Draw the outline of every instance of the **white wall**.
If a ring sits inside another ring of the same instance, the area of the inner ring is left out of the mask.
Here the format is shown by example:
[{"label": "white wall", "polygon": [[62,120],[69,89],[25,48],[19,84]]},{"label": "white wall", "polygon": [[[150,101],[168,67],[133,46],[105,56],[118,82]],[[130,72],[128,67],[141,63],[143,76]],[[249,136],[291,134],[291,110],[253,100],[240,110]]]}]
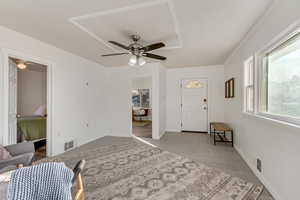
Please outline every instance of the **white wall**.
[{"label": "white wall", "polygon": [[181,106],[180,108],[181,100],[181,91],[180,84],[182,79],[197,78],[206,78],[208,81],[208,121],[224,121],[224,66],[204,66],[202,67],[192,67],[188,68],[168,69],[167,72],[167,83],[166,112],[167,116],[166,129],[167,131],[180,132],[181,130]]},{"label": "white wall", "polygon": [[108,135],[114,136],[127,137],[131,137],[131,128],[132,130],[131,123],[132,119],[131,112],[131,104],[132,106],[131,100],[132,96],[131,95],[131,81],[130,74],[127,67],[111,67],[107,68],[108,74],[108,78],[109,82],[108,87],[109,91],[107,96],[108,98],[108,102],[107,107],[109,111],[107,115],[108,121]]},{"label": "white wall", "polygon": [[137,77],[139,78],[134,78],[132,81],[132,89],[151,89],[152,87],[152,77]]},{"label": "white wall", "polygon": [[[45,60],[51,64],[52,84],[52,136],[52,153],[57,154],[63,152],[63,143],[70,140],[74,140],[79,145],[95,139],[104,135],[107,123],[106,92],[107,87],[106,82],[106,73],[103,67],[95,63],[69,53],[19,33],[10,30],[0,26],[0,46],[1,50],[0,55],[0,114],[0,143],[6,143],[3,141],[4,123],[6,116],[4,112],[7,107],[8,97],[4,95],[6,83],[4,81],[5,78],[4,71],[5,60],[4,55],[7,49],[28,58],[37,58],[40,60]],[[88,86],[85,84],[88,82]]]},{"label": "white wall", "polygon": [[165,129],[164,114],[165,112],[163,97],[161,94],[165,84],[163,80],[164,72],[165,70],[163,66],[158,63],[150,63],[140,68],[134,68],[126,66],[119,67],[115,67],[107,68],[108,73],[109,87],[108,103],[109,115],[108,113],[109,123],[108,134],[115,136],[130,137],[132,133],[131,109],[131,100],[132,80],[138,77],[152,77],[152,134],[154,139],[159,139],[161,135],[163,135]]},{"label": "white wall", "polygon": [[[277,0],[272,7],[253,28],[239,47],[229,58],[225,64],[225,70],[226,78],[236,77],[236,98],[226,100],[225,105],[225,118],[234,128],[236,139],[236,147],[241,154],[250,166],[271,192],[277,200],[294,200],[299,199],[300,193],[299,187],[300,173],[299,171],[300,167],[300,129],[281,124],[263,119],[259,119],[253,116],[247,116],[242,113],[242,102],[243,62],[256,52],[260,50],[289,26],[295,22],[300,20],[300,0],[287,0],[281,1]],[[262,173],[256,172],[256,158],[262,159]]]},{"label": "white wall", "polygon": [[42,105],[46,105],[47,103],[47,75],[46,71],[42,71],[22,70],[18,70],[18,85],[17,89],[18,93],[17,96],[18,100],[17,109],[17,113],[22,116],[32,116],[37,109]]}]

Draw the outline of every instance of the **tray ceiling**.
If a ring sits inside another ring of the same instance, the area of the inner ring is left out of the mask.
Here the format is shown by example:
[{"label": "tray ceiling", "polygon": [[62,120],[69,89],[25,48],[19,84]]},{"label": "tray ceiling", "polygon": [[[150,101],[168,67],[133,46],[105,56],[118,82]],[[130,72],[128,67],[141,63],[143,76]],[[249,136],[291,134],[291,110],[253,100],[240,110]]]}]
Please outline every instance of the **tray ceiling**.
[{"label": "tray ceiling", "polygon": [[103,44],[114,50],[119,50],[106,41],[113,40],[126,44],[133,43],[129,36],[135,34],[141,36],[141,43],[146,44],[154,43],[162,40],[166,45],[165,49],[181,48],[181,39],[175,13],[173,9],[172,1],[154,1],[149,3],[143,3],[132,6],[103,11],[71,18],[70,21],[72,23],[80,29]]},{"label": "tray ceiling", "polygon": [[[72,53],[107,66],[119,66],[126,65],[128,61],[128,56],[101,57],[101,55],[121,50],[107,43],[108,40],[113,40],[127,44],[131,42],[129,35],[135,33],[141,35],[143,44],[163,41],[167,47],[152,52],[169,58],[162,63],[167,67],[184,67],[222,64],[257,20],[266,12],[273,0],[253,0],[249,1],[233,0],[222,1],[218,0],[112,0],[93,0],[85,1],[63,0],[40,1],[24,0],[6,0],[0,2],[0,25],[37,39]],[[147,62],[154,62],[150,58]]]}]

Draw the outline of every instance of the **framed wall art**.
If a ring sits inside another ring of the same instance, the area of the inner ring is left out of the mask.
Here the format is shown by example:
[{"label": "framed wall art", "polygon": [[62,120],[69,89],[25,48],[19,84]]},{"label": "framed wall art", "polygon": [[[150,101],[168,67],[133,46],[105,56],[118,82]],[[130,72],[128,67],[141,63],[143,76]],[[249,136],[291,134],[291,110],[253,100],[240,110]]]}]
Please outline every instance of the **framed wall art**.
[{"label": "framed wall art", "polygon": [[235,89],[234,91],[235,85],[234,81],[235,82],[234,78],[232,78],[228,80],[225,82],[225,98],[234,98],[235,94]]}]

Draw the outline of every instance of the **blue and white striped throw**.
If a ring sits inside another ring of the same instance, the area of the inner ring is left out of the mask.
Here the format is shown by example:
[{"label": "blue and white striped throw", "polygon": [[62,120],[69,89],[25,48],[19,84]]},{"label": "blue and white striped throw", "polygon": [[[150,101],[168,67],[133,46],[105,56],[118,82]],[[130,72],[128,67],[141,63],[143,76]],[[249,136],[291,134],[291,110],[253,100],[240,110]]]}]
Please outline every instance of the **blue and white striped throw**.
[{"label": "blue and white striped throw", "polygon": [[71,191],[72,184],[71,182],[74,174],[72,170],[66,167],[64,163],[44,163],[34,166],[21,168],[12,173],[11,180],[9,184],[8,191],[8,200],[72,200]]}]

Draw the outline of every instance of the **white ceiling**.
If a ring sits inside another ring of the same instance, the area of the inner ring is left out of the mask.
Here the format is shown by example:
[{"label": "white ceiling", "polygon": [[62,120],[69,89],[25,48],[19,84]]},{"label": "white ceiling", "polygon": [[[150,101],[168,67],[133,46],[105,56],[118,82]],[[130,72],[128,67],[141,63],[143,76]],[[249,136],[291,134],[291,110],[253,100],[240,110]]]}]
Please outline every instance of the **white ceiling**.
[{"label": "white ceiling", "polygon": [[136,34],[142,36],[140,42],[144,44],[151,44],[162,40],[166,45],[166,49],[181,48],[181,39],[173,4],[172,1],[163,1],[155,1],[137,4],[133,6],[129,6],[90,14],[69,19],[73,24],[84,31],[92,37],[116,51],[119,49],[106,42],[112,40],[127,44],[133,41],[129,41],[130,35]]},{"label": "white ceiling", "polygon": [[[165,49],[150,52],[165,56],[169,59],[162,63],[168,67],[184,67],[223,64],[227,57],[267,8],[273,0],[228,0],[224,1],[216,0],[103,0],[91,0],[87,1],[81,0],[56,0],[46,1],[24,0],[1,0],[0,5],[0,25],[4,26],[51,44],[65,50],[107,66],[120,66],[128,63],[128,56],[101,57],[101,54],[120,52],[121,50],[107,43],[108,40],[114,40],[126,44],[132,43],[128,35],[136,33],[142,37],[142,43],[146,44],[163,41],[166,45]],[[148,62],[154,61],[148,58]]]}]

